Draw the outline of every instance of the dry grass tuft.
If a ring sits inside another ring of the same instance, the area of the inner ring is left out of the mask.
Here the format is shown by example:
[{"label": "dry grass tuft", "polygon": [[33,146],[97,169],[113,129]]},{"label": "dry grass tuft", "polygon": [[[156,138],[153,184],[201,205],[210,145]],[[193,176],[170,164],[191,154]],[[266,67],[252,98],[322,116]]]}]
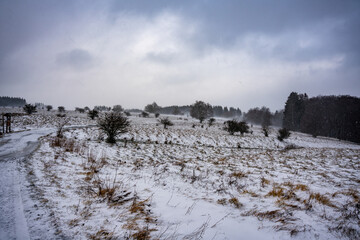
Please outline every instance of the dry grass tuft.
[{"label": "dry grass tuft", "polygon": [[324,195],[323,195],[319,193],[311,193],[309,196],[309,200],[314,199],[319,203],[330,207],[337,208],[337,206],[336,206],[331,202],[329,198]]},{"label": "dry grass tuft", "polygon": [[221,198],[223,199],[219,199],[218,198],[217,203],[222,205],[226,205],[227,201],[227,199],[225,198]]},{"label": "dry grass tuft", "polygon": [[136,213],[145,214],[146,212],[145,213],[146,207],[146,203],[147,203],[149,199],[146,199],[142,201],[138,201],[137,198],[138,197],[134,197],[132,204],[129,210],[130,210],[131,213]]},{"label": "dry grass tuft", "polygon": [[230,175],[231,177],[240,178],[238,179],[243,178],[247,176],[245,172],[241,171],[236,171],[238,172],[234,172]]},{"label": "dry grass tuft", "polygon": [[263,187],[264,189],[265,185],[271,184],[269,183],[271,182],[267,179],[263,177],[261,177],[261,187]]},{"label": "dry grass tuft", "polygon": [[283,215],[280,211],[281,210],[271,210],[273,211],[257,212],[255,211],[253,215],[257,217],[259,221],[260,220],[261,221],[265,219],[270,220],[280,219]]},{"label": "dry grass tuft", "polygon": [[243,205],[243,204],[239,202],[237,198],[233,197],[234,198],[229,199],[229,203],[233,205],[237,208],[241,208]]},{"label": "dry grass tuft", "polygon": [[143,228],[145,229],[141,229],[136,232],[135,233],[131,235],[132,239],[139,240],[146,240],[151,239],[151,237],[150,233],[153,231],[158,231],[155,229],[150,229],[147,227]]},{"label": "dry grass tuft", "polygon": [[114,237],[114,232],[110,232],[103,229],[100,230],[95,234],[89,236],[89,239],[95,240],[99,240],[100,239],[104,240],[117,239],[115,238]]},{"label": "dry grass tuft", "polygon": [[309,191],[309,187],[307,185],[301,184],[297,184],[296,186],[295,184],[294,190],[297,191],[295,190],[305,191],[303,192]]},{"label": "dry grass tuft", "polygon": [[282,187],[274,185],[272,190],[265,195],[265,197],[270,197],[268,196],[275,197],[283,197],[284,195],[284,189]]}]

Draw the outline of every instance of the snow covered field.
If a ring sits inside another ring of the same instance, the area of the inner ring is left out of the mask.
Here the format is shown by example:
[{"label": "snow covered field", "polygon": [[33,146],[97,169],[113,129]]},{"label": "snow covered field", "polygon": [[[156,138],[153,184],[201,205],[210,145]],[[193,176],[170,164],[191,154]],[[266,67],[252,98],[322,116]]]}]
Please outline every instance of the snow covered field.
[{"label": "snow covered field", "polygon": [[[95,127],[68,129],[60,140],[53,134],[42,137],[40,147],[21,165],[26,181],[25,193],[32,192],[32,196],[25,196],[25,214],[31,238],[44,238],[44,219],[49,219],[53,230],[48,233],[63,238],[88,239],[282,239],[360,239],[359,200],[360,178],[360,146],[347,142],[295,133],[282,143],[276,139],[276,129],[272,129],[269,137],[265,138],[258,126],[251,127],[253,133],[242,136],[231,136],[222,129],[224,120],[218,119],[213,127],[202,126],[196,121],[188,117],[169,116],[175,125],[164,130],[155,118],[142,118],[131,116],[131,130],[122,136],[116,145],[109,145],[103,141],[104,135]],[[57,116],[45,113],[14,119],[18,130],[28,128],[56,128]],[[96,123],[82,114],[69,114],[71,125],[88,125]]]}]

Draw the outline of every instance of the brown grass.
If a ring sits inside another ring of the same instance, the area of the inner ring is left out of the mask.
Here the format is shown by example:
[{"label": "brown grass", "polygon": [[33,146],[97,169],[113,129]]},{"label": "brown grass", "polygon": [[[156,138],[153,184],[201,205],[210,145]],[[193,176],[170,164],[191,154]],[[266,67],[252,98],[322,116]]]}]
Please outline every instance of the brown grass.
[{"label": "brown grass", "polygon": [[239,202],[237,198],[234,197],[228,200],[230,204],[234,205],[236,208],[240,208],[244,205],[243,204]]},{"label": "brown grass", "polygon": [[231,177],[240,178],[238,179],[243,178],[247,176],[246,173],[245,173],[242,171],[236,171],[238,172],[234,172],[230,175]]},{"label": "brown grass", "polygon": [[254,214],[252,215],[254,215],[261,221],[265,219],[270,220],[278,219],[282,217],[283,214],[279,211],[281,210],[271,210],[273,211],[258,212],[254,212]]},{"label": "brown grass", "polygon": [[294,190],[297,191],[295,190],[305,191],[303,192],[308,191],[309,191],[309,187],[303,184],[297,184],[296,186],[295,184]]},{"label": "brown grass", "polygon": [[337,208],[337,206],[336,206],[331,202],[329,198],[324,195],[323,195],[319,193],[311,193],[309,197],[309,200],[313,199],[317,201],[319,203],[330,207]]},{"label": "brown grass", "polygon": [[225,198],[221,198],[223,199],[219,199],[218,198],[217,203],[222,205],[226,205],[227,201],[227,199]]},{"label": "brown grass", "polygon": [[267,179],[263,177],[261,177],[261,187],[266,187],[264,186],[270,184],[270,181]]},{"label": "brown grass", "polygon": [[147,226],[146,228],[138,230],[138,231],[131,235],[132,238],[136,240],[146,240],[151,239],[151,237],[150,233],[153,231],[158,231],[155,229],[149,229]]},{"label": "brown grass", "polygon": [[113,239],[114,235],[114,232],[110,232],[106,230],[102,229],[100,230],[95,234],[89,236],[89,239],[96,240],[101,240],[99,239],[105,240],[103,239],[108,240]]},{"label": "brown grass", "polygon": [[265,195],[265,197],[270,197],[268,196],[275,197],[283,197],[284,195],[284,189],[282,187],[274,185],[272,190]]}]

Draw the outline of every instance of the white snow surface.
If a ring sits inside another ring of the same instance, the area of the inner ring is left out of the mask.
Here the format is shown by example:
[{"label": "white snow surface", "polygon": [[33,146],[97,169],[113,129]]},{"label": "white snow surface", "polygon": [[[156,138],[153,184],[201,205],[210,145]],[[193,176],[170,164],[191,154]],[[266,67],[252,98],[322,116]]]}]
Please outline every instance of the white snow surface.
[{"label": "white snow surface", "polygon": [[[10,185],[18,199],[12,204],[16,214],[19,224],[12,224],[24,230],[10,230],[5,218],[1,219],[1,239],[41,239],[60,238],[83,239],[337,239],[357,239],[360,233],[359,221],[360,145],[322,137],[315,138],[301,133],[293,133],[285,142],[279,142],[276,137],[276,129],[272,129],[269,137],[264,137],[259,126],[252,127],[252,134],[230,136],[223,128],[223,120],[217,119],[216,125],[209,127],[191,118],[168,115],[175,125],[164,130],[155,118],[130,117],[131,127],[128,133],[121,135],[117,144],[111,145],[104,142],[104,134],[96,127],[68,129],[61,140],[53,134],[56,121],[55,115],[39,113],[32,116],[26,116],[24,125],[20,118],[16,121],[18,129],[34,129],[5,136],[1,141],[0,150],[2,186]],[[84,115],[74,113],[69,124],[76,125],[96,124]],[[43,136],[37,150],[30,155],[39,136]],[[2,207],[2,213],[6,213],[8,207]],[[10,162],[9,156],[18,160]],[[2,187],[2,193],[10,192]],[[1,201],[12,202],[1,197]],[[9,185],[9,180],[17,182]],[[10,211],[9,216],[14,215],[14,211]]]}]

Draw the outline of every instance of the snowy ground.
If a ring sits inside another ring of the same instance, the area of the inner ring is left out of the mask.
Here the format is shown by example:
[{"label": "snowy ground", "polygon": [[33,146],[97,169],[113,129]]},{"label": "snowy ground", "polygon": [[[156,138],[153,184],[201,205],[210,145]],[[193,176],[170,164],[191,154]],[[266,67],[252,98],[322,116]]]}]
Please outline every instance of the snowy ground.
[{"label": "snowy ground", "polygon": [[[130,132],[123,135],[116,145],[106,144],[103,140],[104,136],[96,127],[68,129],[62,139],[56,138],[54,134],[42,137],[40,146],[35,153],[19,165],[24,174],[23,199],[26,219],[30,238],[43,238],[47,234],[61,238],[96,239],[234,239],[355,239],[360,237],[359,219],[360,145],[326,138],[313,138],[305,134],[294,133],[284,142],[278,142],[274,128],[268,138],[264,137],[259,128],[254,126],[253,133],[242,136],[231,136],[223,130],[223,120],[218,119],[215,126],[209,127],[189,118],[170,116],[175,125],[166,130],[153,118],[141,118],[132,116]],[[26,121],[18,120],[18,129],[56,127],[58,121],[55,115],[45,113],[25,117]],[[87,125],[95,123],[81,114],[69,115],[71,125]],[[48,219],[46,227],[40,222]],[[1,148],[3,152],[13,150]],[[51,229],[45,234],[44,229]]]}]

